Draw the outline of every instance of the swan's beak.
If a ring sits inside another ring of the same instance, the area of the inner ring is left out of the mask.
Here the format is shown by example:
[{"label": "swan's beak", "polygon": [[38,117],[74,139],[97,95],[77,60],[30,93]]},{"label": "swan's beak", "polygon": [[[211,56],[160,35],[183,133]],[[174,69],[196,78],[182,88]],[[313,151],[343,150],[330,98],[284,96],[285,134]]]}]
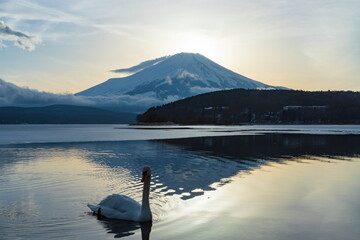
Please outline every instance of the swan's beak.
[{"label": "swan's beak", "polygon": [[143,172],[142,175],[141,183],[142,182],[144,182],[147,176],[147,172]]}]

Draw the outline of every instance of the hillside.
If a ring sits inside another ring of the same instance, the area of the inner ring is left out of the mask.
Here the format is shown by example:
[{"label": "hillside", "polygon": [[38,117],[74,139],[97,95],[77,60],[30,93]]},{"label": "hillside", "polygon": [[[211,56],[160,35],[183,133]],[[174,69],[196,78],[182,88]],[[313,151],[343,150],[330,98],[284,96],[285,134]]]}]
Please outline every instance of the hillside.
[{"label": "hillside", "polygon": [[268,123],[272,124],[285,123],[309,124],[318,123],[353,123],[360,124],[360,92],[344,92],[340,91],[334,92],[329,91],[323,92],[290,91],[286,90],[254,90],[234,89],[203,94],[178,101],[161,106],[151,108],[141,115],[137,117],[138,122],[149,123],[168,122],[172,122],[180,124],[237,124],[260,123]]},{"label": "hillside", "polygon": [[122,123],[130,123],[135,121],[136,115],[131,113],[119,113],[91,107],[87,107],[67,105],[50,105],[52,106],[40,107],[0,107],[0,124],[71,124],[99,124]]}]

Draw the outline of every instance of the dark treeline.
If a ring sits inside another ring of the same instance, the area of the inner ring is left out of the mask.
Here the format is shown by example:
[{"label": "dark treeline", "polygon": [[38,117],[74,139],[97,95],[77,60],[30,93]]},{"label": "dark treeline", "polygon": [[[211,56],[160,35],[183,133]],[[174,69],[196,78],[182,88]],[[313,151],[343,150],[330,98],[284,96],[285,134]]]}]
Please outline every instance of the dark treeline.
[{"label": "dark treeline", "polygon": [[130,123],[135,121],[136,115],[131,113],[122,113],[109,111],[107,110],[89,107],[66,105],[50,105],[52,106],[40,107],[0,107],[0,124],[101,124],[124,123]]},{"label": "dark treeline", "polygon": [[360,92],[342,91],[319,91],[315,92],[284,90],[254,90],[234,89],[203,94],[181,100],[161,106],[150,108],[143,114],[137,117],[138,122],[149,123],[172,122],[179,124],[244,124],[251,123],[292,124],[311,124],[315,123],[330,124],[360,124]]}]

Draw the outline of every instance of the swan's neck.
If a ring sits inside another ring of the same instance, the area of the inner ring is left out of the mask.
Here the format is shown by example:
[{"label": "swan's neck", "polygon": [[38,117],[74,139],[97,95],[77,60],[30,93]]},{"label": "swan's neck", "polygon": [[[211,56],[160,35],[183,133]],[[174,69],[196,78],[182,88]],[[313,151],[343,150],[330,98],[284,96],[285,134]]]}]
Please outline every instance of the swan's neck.
[{"label": "swan's neck", "polygon": [[146,219],[151,220],[152,216],[151,217],[151,212],[149,200],[150,186],[150,178],[147,178],[144,182],[143,191],[142,202],[141,217]]}]

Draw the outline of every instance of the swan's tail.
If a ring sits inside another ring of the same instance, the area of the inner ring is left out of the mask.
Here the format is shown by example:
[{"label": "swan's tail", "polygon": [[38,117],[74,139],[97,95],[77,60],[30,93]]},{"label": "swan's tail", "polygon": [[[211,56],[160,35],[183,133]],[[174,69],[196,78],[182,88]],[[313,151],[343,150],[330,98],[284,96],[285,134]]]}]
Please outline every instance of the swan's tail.
[{"label": "swan's tail", "polygon": [[87,205],[90,209],[92,211],[95,213],[97,213],[99,208],[99,207],[100,206],[96,205],[87,204]]}]

